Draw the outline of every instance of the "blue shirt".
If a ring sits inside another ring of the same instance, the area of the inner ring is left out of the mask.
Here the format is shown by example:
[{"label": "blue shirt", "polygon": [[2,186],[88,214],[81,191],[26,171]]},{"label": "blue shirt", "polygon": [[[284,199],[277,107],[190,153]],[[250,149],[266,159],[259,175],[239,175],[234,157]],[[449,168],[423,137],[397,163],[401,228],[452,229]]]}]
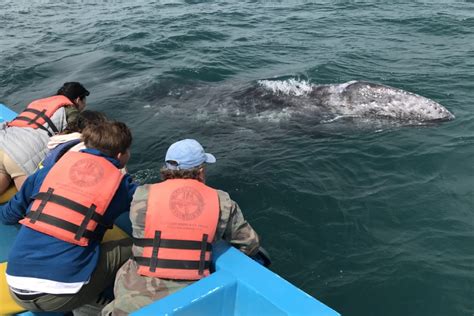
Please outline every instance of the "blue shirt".
[{"label": "blue shirt", "polygon": [[[25,226],[21,226],[9,255],[6,273],[12,276],[46,279],[64,283],[83,282],[88,281],[98,262],[100,253],[100,241],[91,241],[89,245],[85,247],[72,244],[34,230]],[[32,197],[38,192],[52,165],[39,170],[27,178],[20,191],[6,204],[0,207],[0,221],[5,224],[17,224],[30,210],[33,201]],[[103,218],[105,223],[112,224],[119,215],[130,210],[130,204],[137,186],[127,173],[123,178]],[[85,149],[81,152],[103,157],[119,168],[119,160],[109,157],[94,149]]]}]

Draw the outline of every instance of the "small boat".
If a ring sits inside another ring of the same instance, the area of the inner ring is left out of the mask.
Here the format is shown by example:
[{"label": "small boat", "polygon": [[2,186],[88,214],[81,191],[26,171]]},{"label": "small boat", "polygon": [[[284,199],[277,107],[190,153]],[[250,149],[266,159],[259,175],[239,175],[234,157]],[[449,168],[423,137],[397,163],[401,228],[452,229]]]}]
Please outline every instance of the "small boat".
[{"label": "small boat", "polygon": [[[237,315],[241,316],[252,315],[309,315],[336,316],[340,314],[271,271],[255,260],[245,255],[224,241],[220,241],[213,245],[213,265],[214,271],[211,275],[192,284],[175,293],[153,303],[133,313],[132,315],[197,315]],[[18,227],[0,224],[0,314],[37,315],[62,315],[58,313],[38,313],[26,312],[11,299],[5,279],[5,272],[8,251],[16,235]],[[126,213],[117,220],[113,229],[107,232],[104,241],[119,239],[131,234],[131,225],[128,217]],[[4,105],[0,103],[0,122],[13,119],[17,114]],[[9,192],[0,197],[0,202],[6,202],[15,192],[13,187]]]}]

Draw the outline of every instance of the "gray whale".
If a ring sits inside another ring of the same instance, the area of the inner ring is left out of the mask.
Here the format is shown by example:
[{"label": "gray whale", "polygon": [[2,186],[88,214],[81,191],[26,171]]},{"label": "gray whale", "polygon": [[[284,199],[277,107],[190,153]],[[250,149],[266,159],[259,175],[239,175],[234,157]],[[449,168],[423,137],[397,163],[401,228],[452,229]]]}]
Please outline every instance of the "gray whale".
[{"label": "gray whale", "polygon": [[265,79],[243,83],[237,82],[182,86],[170,90],[164,89],[161,95],[157,97],[156,115],[167,115],[174,117],[190,117],[194,120],[202,120],[207,123],[222,121],[238,125],[245,121],[256,123],[263,122],[279,123],[292,125],[294,124],[300,128],[343,129],[350,128],[373,129],[381,129],[409,125],[429,125],[434,122],[454,120],[454,115],[437,102],[416,94],[385,85],[361,81],[354,81],[338,84],[312,84],[306,81],[293,79]]},{"label": "gray whale", "polygon": [[[453,114],[437,102],[411,92],[385,85],[361,81],[352,81],[340,84],[314,85],[303,81],[291,80],[259,80],[256,86],[245,92],[247,101],[251,98],[256,111],[263,111],[273,107],[279,107],[284,110],[294,112],[298,111],[315,112],[321,116],[375,118],[394,120],[411,123],[418,122],[425,122],[448,121],[456,118]],[[257,105],[256,99],[260,101]]]}]

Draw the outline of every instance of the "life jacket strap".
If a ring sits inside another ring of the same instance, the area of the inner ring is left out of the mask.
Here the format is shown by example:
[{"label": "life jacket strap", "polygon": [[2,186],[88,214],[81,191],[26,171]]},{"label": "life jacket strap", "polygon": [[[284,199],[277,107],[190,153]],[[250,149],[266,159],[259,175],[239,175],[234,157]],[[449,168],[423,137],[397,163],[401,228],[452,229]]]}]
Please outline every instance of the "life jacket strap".
[{"label": "life jacket strap", "polygon": [[86,230],[87,226],[90,221],[92,217],[95,213],[96,207],[96,205],[92,204],[88,210],[79,228],[76,233],[75,238],[76,240],[80,240],[83,236]]},{"label": "life jacket strap", "polygon": [[[54,190],[53,188],[48,188],[47,192],[45,193],[43,193],[43,198],[41,201],[39,206],[38,207],[31,216],[26,216],[30,218],[30,223],[34,223],[39,219],[42,214],[43,210],[47,203],[51,198],[53,194]],[[28,215],[29,215],[32,213],[30,212]]]},{"label": "life jacket strap", "polygon": [[72,200],[59,195],[53,194],[53,189],[49,188],[47,192],[40,192],[35,195],[33,199],[41,200],[41,204],[36,211],[42,211],[46,202],[51,202],[65,207],[71,210],[81,214],[85,216],[85,219],[90,216],[89,221],[92,219],[101,225],[109,229],[113,225],[107,225],[102,223],[103,217],[101,214],[95,212],[96,206],[92,204],[90,207],[85,206],[76,202]]},{"label": "life jacket strap", "polygon": [[[141,239],[137,238],[133,238],[134,245],[144,247],[152,247],[152,254],[150,258],[140,257],[135,257],[135,261],[140,265],[149,266],[149,272],[155,272],[157,267],[160,268],[183,269],[193,269],[198,270],[199,275],[203,274],[205,269],[209,269],[209,261],[205,261],[206,252],[212,250],[212,245],[208,241],[208,234],[203,234],[201,241],[166,239],[161,239],[161,231],[155,231],[154,239],[146,238]],[[159,259],[158,256],[159,248],[167,248],[187,250],[200,250],[200,261],[182,260]]]},{"label": "life jacket strap", "polygon": [[155,233],[152,246],[152,255],[150,259],[150,266],[149,268],[150,272],[155,272],[156,270],[157,265],[158,261],[158,254],[161,242],[161,231],[155,231]]},{"label": "life jacket strap", "polygon": [[[170,269],[178,269],[195,270],[199,270],[201,261],[183,260],[159,259],[158,258],[157,263],[155,268]],[[134,259],[138,265],[145,266],[150,266],[151,262],[151,258],[143,257],[139,257],[135,256]],[[203,269],[210,269],[210,261],[204,261]]]},{"label": "life jacket strap", "polygon": [[[42,213],[38,217],[37,221],[46,223],[53,226],[58,227],[65,230],[75,234],[80,230],[80,226],[74,224],[60,218],[46,214]],[[98,240],[102,238],[97,232],[88,230],[87,229],[82,233],[82,237],[92,240],[93,238]],[[32,210],[25,216],[30,219],[34,216],[37,216],[37,211]]]},{"label": "life jacket strap", "polygon": [[201,275],[204,273],[205,258],[207,242],[208,236],[207,234],[203,234],[203,237],[201,243],[201,248],[199,266],[199,270],[198,274]]},{"label": "life jacket strap", "polygon": [[[170,248],[174,249],[193,250],[201,250],[203,245],[202,241],[181,240],[171,239],[160,239],[160,248]],[[154,239],[148,238],[132,238],[134,245],[141,247],[152,247]],[[212,251],[212,244],[206,242],[205,247],[205,251]]]},{"label": "life jacket strap", "polygon": [[58,129],[49,117],[45,114],[46,112],[46,110],[38,111],[40,110],[29,108],[27,108],[26,110],[25,108],[25,112],[30,112],[36,114],[36,116],[33,120],[32,118],[32,123],[37,123],[38,119],[41,117],[49,126],[53,132],[54,134],[59,133],[59,130]]},{"label": "life jacket strap", "polygon": [[[27,121],[29,125],[33,125],[33,124],[37,127],[47,132],[49,136],[53,136],[53,135],[58,133],[59,131],[55,125],[49,117],[45,114],[47,110],[40,111],[36,109],[27,108],[22,112],[30,112],[36,114],[36,116],[32,118],[27,117],[25,116],[21,116],[21,115],[15,118],[14,120],[18,120]],[[42,124],[38,123],[38,120],[41,116],[44,120],[49,126],[52,131],[52,132]]]}]

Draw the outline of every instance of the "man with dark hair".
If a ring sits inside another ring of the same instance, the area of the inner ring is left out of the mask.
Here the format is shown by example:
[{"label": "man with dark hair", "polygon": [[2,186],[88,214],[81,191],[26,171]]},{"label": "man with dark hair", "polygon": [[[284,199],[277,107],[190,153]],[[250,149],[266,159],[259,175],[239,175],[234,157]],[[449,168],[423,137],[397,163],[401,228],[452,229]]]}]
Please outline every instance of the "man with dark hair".
[{"label": "man with dark hair", "polygon": [[44,158],[47,152],[47,144],[49,137],[62,131],[77,118],[78,113],[86,107],[86,97],[90,92],[81,84],[77,82],[66,82],[58,91],[56,95],[31,102],[15,119],[5,124],[0,124],[0,194],[4,193],[13,181],[17,189],[20,189],[27,176],[33,173],[36,169],[38,165]]},{"label": "man with dark hair", "polygon": [[117,270],[131,255],[131,239],[100,243],[107,228],[111,228],[116,218],[121,214],[128,211],[136,186],[128,174],[124,175],[118,170],[123,167],[130,157],[129,149],[132,139],[130,131],[123,122],[105,122],[86,126],[83,131],[83,135],[86,148],[77,152],[68,152],[52,166],[46,166],[27,178],[20,191],[5,205],[0,207],[0,222],[7,224],[22,224],[9,254],[6,278],[13,298],[20,306],[32,311],[70,311],[84,304],[94,303],[104,289],[112,285]]},{"label": "man with dark hair", "polygon": [[130,214],[134,236],[133,258],[127,261],[120,269],[117,275],[114,290],[115,300],[104,308],[102,315],[125,315],[146,305],[164,297],[208,275],[211,256],[211,243],[217,240],[224,239],[248,255],[255,255],[259,248],[259,237],[243,216],[239,207],[226,192],[214,189],[204,184],[206,164],[217,162],[213,155],[205,152],[201,145],[194,139],[185,139],[171,145],[166,154],[165,165],[161,170],[163,182],[138,187],[133,199]]}]

